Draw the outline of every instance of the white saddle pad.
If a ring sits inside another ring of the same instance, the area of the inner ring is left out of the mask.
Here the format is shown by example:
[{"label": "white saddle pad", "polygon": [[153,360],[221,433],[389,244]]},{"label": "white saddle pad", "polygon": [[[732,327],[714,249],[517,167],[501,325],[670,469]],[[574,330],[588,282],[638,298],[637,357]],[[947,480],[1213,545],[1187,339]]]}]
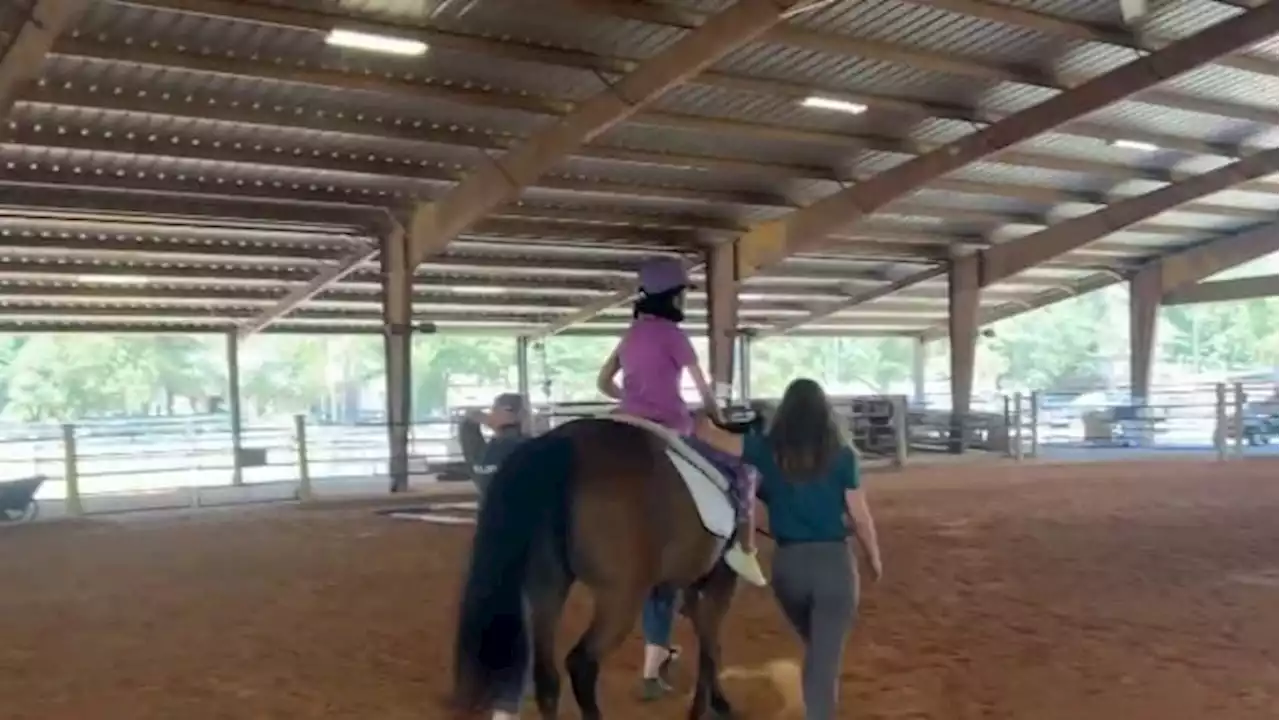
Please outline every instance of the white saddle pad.
[{"label": "white saddle pad", "polygon": [[667,444],[667,455],[680,474],[689,490],[705,528],[714,535],[726,539],[732,536],[736,528],[736,513],[728,494],[729,488],[727,480],[718,468],[684,441],[678,434],[663,426],[643,418],[622,414],[606,414],[598,418],[628,424],[646,430],[656,435]]}]

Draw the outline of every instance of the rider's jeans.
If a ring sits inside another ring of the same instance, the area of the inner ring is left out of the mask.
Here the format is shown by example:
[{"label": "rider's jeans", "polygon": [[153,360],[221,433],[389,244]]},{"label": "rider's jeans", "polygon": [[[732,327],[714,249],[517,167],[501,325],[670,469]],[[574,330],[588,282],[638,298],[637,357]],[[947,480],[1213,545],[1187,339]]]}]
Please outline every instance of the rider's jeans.
[{"label": "rider's jeans", "polygon": [[642,627],[646,644],[666,647],[670,646],[674,620],[676,593],[674,588],[665,585],[654,588],[651,592],[643,608]]}]

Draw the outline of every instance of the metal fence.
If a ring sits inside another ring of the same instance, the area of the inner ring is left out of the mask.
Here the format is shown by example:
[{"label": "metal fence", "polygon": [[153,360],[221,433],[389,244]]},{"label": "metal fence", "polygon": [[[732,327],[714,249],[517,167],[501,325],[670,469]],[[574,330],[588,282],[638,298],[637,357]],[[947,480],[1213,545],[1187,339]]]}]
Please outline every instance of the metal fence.
[{"label": "metal fence", "polygon": [[[347,425],[318,424],[300,417],[242,428],[238,456],[229,419],[222,417],[159,418],[89,422],[79,424],[0,427],[0,481],[44,476],[37,499],[49,507],[47,514],[92,514],[131,510],[203,507],[249,502],[305,499],[312,495],[373,495],[388,492],[391,453],[385,424]],[[906,460],[903,422],[905,398],[839,398],[833,399],[855,442],[879,464],[900,465]],[[462,459],[455,436],[456,419],[469,408],[457,408],[451,415],[412,425],[409,433],[410,488],[437,483],[441,474]],[[574,419],[608,413],[613,406],[599,403],[571,403],[535,408],[535,422],[542,430]]]},{"label": "metal fence", "polygon": [[1110,392],[1073,393],[1045,392],[1009,395],[1003,415],[1008,421],[1010,438],[1008,454],[1016,458],[1095,459],[1146,457],[1163,453],[1202,454],[1223,459],[1253,455],[1276,455],[1277,430],[1277,385],[1266,383],[1205,384],[1152,387],[1145,397],[1136,397],[1124,387]]},{"label": "metal fence", "polygon": [[[314,423],[300,417],[253,425],[242,429],[238,464],[230,423],[225,416],[181,418],[123,419],[58,426],[0,426],[0,481],[45,476],[38,499],[70,514],[302,499],[316,493],[331,495],[373,495],[387,492],[390,452],[387,429],[383,424],[339,425]],[[1275,384],[1218,384],[1154,388],[1145,399],[1135,400],[1126,390],[1104,393],[1039,392],[988,398],[980,409],[959,419],[948,409],[911,406],[903,396],[834,397],[833,405],[868,466],[895,467],[927,460],[930,453],[954,451],[958,437],[965,447],[999,457],[1064,459],[1120,459],[1171,451],[1203,453],[1223,459],[1275,452],[1277,412]],[[452,414],[410,427],[410,484],[415,488],[437,483],[439,472],[462,458],[454,434],[461,407]],[[599,403],[567,403],[535,409],[536,429],[546,429],[574,419],[608,413],[613,406]]]}]

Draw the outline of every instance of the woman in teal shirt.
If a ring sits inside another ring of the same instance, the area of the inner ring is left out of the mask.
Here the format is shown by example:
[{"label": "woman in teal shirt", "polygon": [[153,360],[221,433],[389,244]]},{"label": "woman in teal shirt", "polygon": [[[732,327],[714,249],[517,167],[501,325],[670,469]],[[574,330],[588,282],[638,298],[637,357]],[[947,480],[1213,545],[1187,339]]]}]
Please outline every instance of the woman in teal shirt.
[{"label": "woman in teal shirt", "polygon": [[836,716],[838,683],[845,642],[856,615],[858,595],[857,566],[848,546],[849,520],[876,581],[882,575],[882,564],[873,521],[859,481],[858,458],[843,436],[822,388],[813,380],[799,379],[789,385],[766,434],[743,438],[742,457],[761,472],[758,495],[768,510],[769,527],[777,546],[772,565],[772,589],[783,611],[804,642],[803,693],[806,720],[828,720]]}]

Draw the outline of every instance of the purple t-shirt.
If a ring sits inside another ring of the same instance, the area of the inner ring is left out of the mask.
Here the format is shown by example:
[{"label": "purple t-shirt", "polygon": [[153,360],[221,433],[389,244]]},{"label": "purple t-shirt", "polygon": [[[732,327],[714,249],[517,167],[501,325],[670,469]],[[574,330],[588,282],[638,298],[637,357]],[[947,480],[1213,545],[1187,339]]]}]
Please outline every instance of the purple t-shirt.
[{"label": "purple t-shirt", "polygon": [[696,352],[684,331],[675,322],[643,315],[633,322],[619,345],[618,355],[623,377],[620,411],[659,423],[685,436],[693,432],[693,421],[687,405],[681,395],[682,376],[685,368],[697,365]]}]

